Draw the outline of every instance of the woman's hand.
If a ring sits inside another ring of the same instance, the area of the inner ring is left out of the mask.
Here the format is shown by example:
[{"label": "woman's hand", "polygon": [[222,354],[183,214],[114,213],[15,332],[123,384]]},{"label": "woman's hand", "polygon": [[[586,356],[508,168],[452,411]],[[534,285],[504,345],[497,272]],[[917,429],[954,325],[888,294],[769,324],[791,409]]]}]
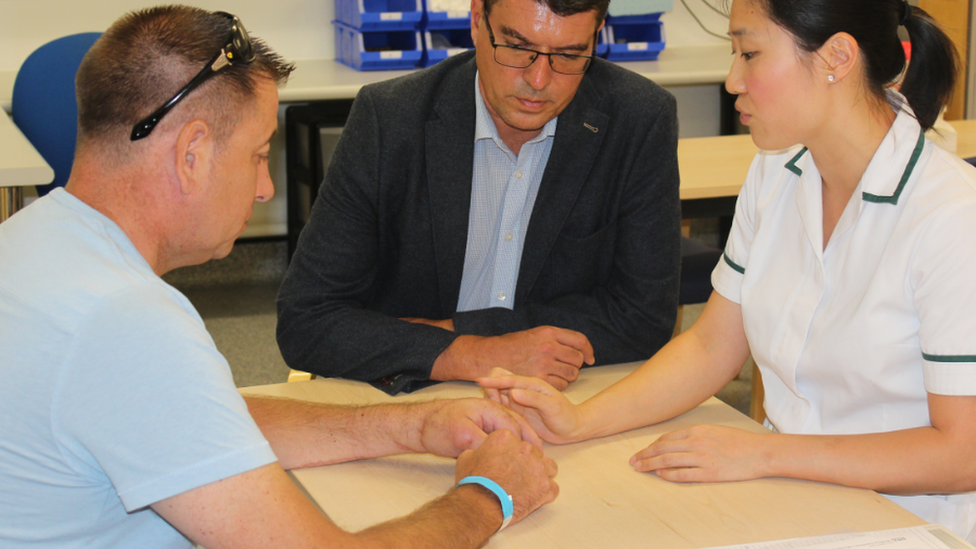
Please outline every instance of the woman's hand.
[{"label": "woman's hand", "polygon": [[525,417],[531,426],[542,439],[553,444],[561,444],[581,440],[579,433],[582,427],[582,418],[578,407],[572,403],[559,391],[541,379],[515,375],[501,368],[494,368],[490,377],[475,380],[485,389],[486,397],[500,403]]},{"label": "woman's hand", "polygon": [[765,444],[774,435],[755,433],[735,428],[715,425],[698,425],[668,433],[631,458],[630,463],[637,470],[643,472],[654,472],[666,480],[677,482],[702,482],[747,480],[766,476],[764,464],[769,454]]}]

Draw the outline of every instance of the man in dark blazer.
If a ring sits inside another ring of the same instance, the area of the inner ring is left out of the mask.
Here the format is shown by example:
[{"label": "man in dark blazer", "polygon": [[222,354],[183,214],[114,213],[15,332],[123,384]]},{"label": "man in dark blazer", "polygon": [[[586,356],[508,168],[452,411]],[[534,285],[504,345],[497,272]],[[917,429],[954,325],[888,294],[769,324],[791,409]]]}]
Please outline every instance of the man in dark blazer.
[{"label": "man in dark blazer", "polygon": [[[373,382],[390,393],[418,388],[428,380],[477,379],[496,366],[546,380],[561,389],[576,378],[580,366],[647,359],[670,339],[676,315],[680,259],[676,105],[672,96],[647,79],[601,59],[590,59],[609,0],[472,0],[472,33],[477,51],[453,57],[429,69],[361,89],[278,297],[278,342],[286,362],[294,369]],[[506,192],[524,179],[520,160],[541,152],[536,189],[494,211],[472,211],[473,195],[493,186]],[[480,146],[496,146],[513,162],[503,177],[484,181]],[[516,265],[513,289],[491,278]],[[514,263],[504,264],[502,245],[522,245]],[[503,219],[525,217],[524,233],[504,229]],[[490,299],[482,306],[469,306],[478,290]],[[484,132],[494,135],[495,144],[479,145]]]}]

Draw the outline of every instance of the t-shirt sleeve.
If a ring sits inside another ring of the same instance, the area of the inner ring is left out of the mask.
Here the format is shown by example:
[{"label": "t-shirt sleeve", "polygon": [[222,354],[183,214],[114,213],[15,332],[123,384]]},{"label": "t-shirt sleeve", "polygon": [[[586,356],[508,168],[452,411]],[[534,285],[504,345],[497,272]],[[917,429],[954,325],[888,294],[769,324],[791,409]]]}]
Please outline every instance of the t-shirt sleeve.
[{"label": "t-shirt sleeve", "polygon": [[946,201],[945,206],[929,217],[931,221],[919,242],[913,256],[910,278],[914,302],[919,318],[919,340],[922,352],[925,387],[928,392],[945,395],[976,395],[976,284],[974,280],[976,273],[976,194],[970,192]]},{"label": "t-shirt sleeve", "polygon": [[750,250],[755,234],[755,217],[758,191],[762,178],[763,154],[757,154],[753,160],[744,184],[739,193],[731,231],[723,255],[711,275],[712,287],[722,296],[736,303],[741,303],[740,291]]},{"label": "t-shirt sleeve", "polygon": [[275,455],[248,412],[246,404],[236,389],[228,364],[216,348],[200,318],[184,309],[166,287],[145,283],[112,296],[85,319],[68,354],[54,398],[53,427],[63,452],[72,453],[77,467],[100,469],[109,477],[126,510],[130,512],[191,489],[275,462]]}]

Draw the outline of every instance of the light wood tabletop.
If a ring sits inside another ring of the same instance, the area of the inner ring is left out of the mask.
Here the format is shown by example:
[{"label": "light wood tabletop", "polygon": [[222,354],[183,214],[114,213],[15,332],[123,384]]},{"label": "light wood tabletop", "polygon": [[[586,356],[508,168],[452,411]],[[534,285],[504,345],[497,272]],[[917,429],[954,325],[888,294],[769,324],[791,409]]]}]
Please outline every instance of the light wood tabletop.
[{"label": "light wood tabletop", "polygon": [[[595,440],[563,446],[546,445],[546,454],[555,459],[560,468],[557,478],[561,491],[557,500],[490,539],[489,548],[662,548],[673,549],[698,548],[854,531],[866,531],[920,525],[923,521],[875,492],[813,482],[784,479],[771,479],[726,483],[678,484],[632,470],[627,459],[664,433],[683,427],[704,423],[728,425],[761,432],[763,427],[713,397],[686,415],[661,424]],[[406,514],[447,491],[454,483],[454,460],[425,455],[406,455],[293,471],[294,477],[331,519],[343,528],[356,530]],[[442,383],[408,395],[392,397],[363,383],[348,380],[320,379],[240,389],[244,394],[261,394],[340,404],[363,404],[471,396],[480,397],[482,392],[474,384],[461,382]],[[580,378],[565,392],[574,402],[582,401],[626,375],[636,364],[583,369]]]},{"label": "light wood tabletop", "polygon": [[736,197],[744,182],[752,161],[759,150],[749,135],[726,136],[679,139],[677,152],[680,178],[680,197],[682,201],[688,200],[729,197]]}]

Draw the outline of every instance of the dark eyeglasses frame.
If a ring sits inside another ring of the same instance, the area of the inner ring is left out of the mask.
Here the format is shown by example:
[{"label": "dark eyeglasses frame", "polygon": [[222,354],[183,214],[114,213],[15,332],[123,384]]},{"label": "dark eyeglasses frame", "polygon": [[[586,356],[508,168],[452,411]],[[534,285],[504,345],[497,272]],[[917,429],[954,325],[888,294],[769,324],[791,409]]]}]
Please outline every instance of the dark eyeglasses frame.
[{"label": "dark eyeglasses frame", "polygon": [[136,141],[146,137],[150,134],[162,118],[189,93],[224,68],[236,63],[247,64],[252,63],[256,56],[251,40],[246,30],[237,16],[224,12],[214,12],[215,15],[220,15],[228,18],[233,22],[227,44],[180,90],[169,100],[151,114],[134,125],[130,137],[130,141]]},{"label": "dark eyeglasses frame", "polygon": [[[493,58],[497,64],[508,67],[524,69],[533,65],[540,55],[547,57],[551,69],[558,74],[569,75],[577,75],[584,74],[588,69],[596,55],[596,50],[599,32],[599,30],[594,33],[594,42],[592,54],[588,56],[584,55],[567,54],[555,52],[546,53],[528,48],[513,45],[497,44],[486,12],[484,18],[488,32],[491,46],[493,47]],[[506,48],[518,51],[527,52],[536,54],[526,66],[520,67],[505,64],[498,61],[497,56],[497,52],[498,48]],[[568,58],[584,58],[588,61],[581,71],[569,73],[560,71],[555,68],[553,64],[553,56]]]}]

